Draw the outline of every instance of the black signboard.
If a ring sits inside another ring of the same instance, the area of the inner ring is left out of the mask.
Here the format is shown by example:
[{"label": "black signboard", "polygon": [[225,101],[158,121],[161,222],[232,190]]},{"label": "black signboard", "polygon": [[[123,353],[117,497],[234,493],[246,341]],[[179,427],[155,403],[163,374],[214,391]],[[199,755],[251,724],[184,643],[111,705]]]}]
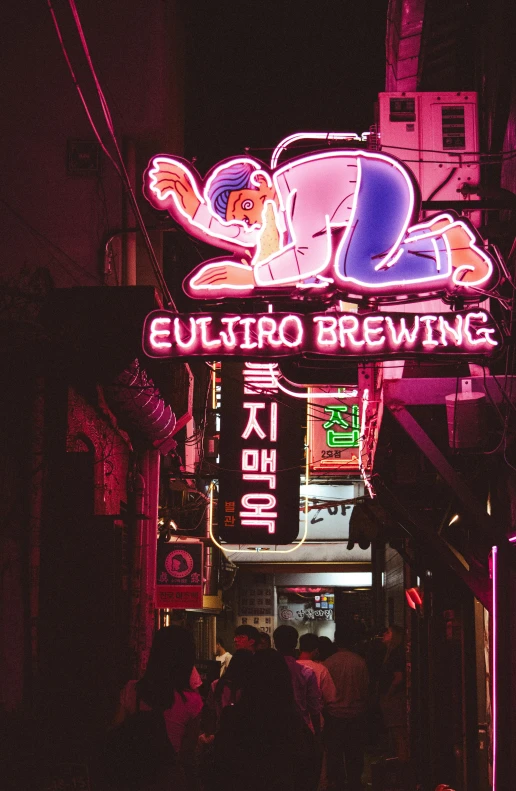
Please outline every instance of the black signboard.
[{"label": "black signboard", "polygon": [[240,363],[224,362],[222,367],[219,499],[218,518],[218,534],[220,539],[230,544],[257,545],[285,545],[296,539],[299,531],[299,503],[300,473],[304,468],[305,411],[303,402],[280,391],[275,373],[277,368],[275,364]]}]

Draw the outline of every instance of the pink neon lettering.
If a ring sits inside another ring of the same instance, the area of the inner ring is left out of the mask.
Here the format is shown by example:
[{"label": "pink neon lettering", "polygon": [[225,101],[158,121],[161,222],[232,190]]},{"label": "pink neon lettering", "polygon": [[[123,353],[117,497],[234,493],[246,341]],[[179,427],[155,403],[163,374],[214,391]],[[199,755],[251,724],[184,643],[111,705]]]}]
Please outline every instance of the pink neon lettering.
[{"label": "pink neon lettering", "polygon": [[[339,318],[339,324],[340,346],[345,349],[346,343],[346,336],[349,336],[350,342],[356,346],[360,346],[364,344],[365,340],[358,341],[353,337],[354,333],[358,332],[359,328],[359,322],[356,316],[350,315],[346,315]],[[347,328],[345,326],[345,322],[349,322],[352,326]]]},{"label": "pink neon lettering", "polygon": [[268,338],[268,343],[274,347],[282,346],[282,341],[273,339],[273,335],[277,332],[277,325],[275,320],[268,316],[262,316],[258,321],[258,348],[263,348],[264,344],[264,339]]},{"label": "pink neon lettering", "polygon": [[337,324],[337,319],[334,317],[316,316],[312,319],[318,326],[317,344],[320,346],[335,346],[338,342],[336,330]]},{"label": "pink neon lettering", "polygon": [[[380,338],[375,339],[371,336],[377,335],[383,332],[383,328],[382,326],[384,318],[383,316],[369,316],[365,318],[363,328],[365,343],[371,346],[382,346],[385,342],[385,336],[381,335]],[[379,322],[381,326],[374,326],[374,322]]]},{"label": "pink neon lettering", "polygon": [[243,449],[242,454],[242,471],[258,471],[259,467],[259,450],[255,449]]},{"label": "pink neon lettering", "polygon": [[235,317],[225,317],[221,318],[221,323],[227,325],[227,333],[223,330],[221,330],[220,334],[223,340],[225,346],[233,348],[237,345],[237,341],[234,330],[234,325],[240,321],[240,315]]},{"label": "pink neon lettering", "polygon": [[180,328],[181,322],[179,318],[174,318],[174,336],[176,344],[180,347],[185,349],[189,348],[194,345],[197,339],[196,324],[195,319],[192,317],[189,318],[190,328],[190,337],[189,341],[184,341],[181,337]]},{"label": "pink neon lettering", "polygon": [[202,317],[197,319],[196,318],[196,323],[200,326],[201,330],[201,341],[203,346],[207,348],[219,347],[222,343],[220,339],[218,340],[209,340],[208,337],[207,327],[212,321],[212,317]]},{"label": "pink neon lettering", "polygon": [[245,362],[245,369],[260,370],[265,370],[278,369],[278,363],[261,363]]},{"label": "pink neon lettering", "polygon": [[273,534],[275,531],[275,521],[271,519],[264,520],[252,519],[241,519],[241,523],[243,526],[256,527],[260,527],[267,528],[269,534]]},{"label": "pink neon lettering", "polygon": [[[479,320],[484,323],[488,322],[488,315],[482,311],[477,312],[471,312],[466,315],[464,325],[464,333],[468,341],[472,345],[477,345],[485,343],[494,346],[500,345],[490,337],[495,331],[494,329],[479,327],[471,327],[471,320]],[[476,333],[477,338],[473,338],[472,331]]]},{"label": "pink neon lettering", "polygon": [[[303,326],[298,316],[290,315],[282,319],[279,326],[279,335],[282,343],[288,347],[292,348],[300,345],[303,340]],[[297,337],[291,342],[286,336],[286,327],[289,322],[293,322],[295,326],[295,331],[297,331]]]},{"label": "pink neon lettering", "polygon": [[257,413],[259,409],[264,409],[266,405],[263,402],[261,403],[243,402],[243,409],[249,409],[249,416],[247,425],[241,436],[243,439],[247,439],[254,430],[261,439],[265,439],[266,434],[260,426],[257,419]]},{"label": "pink neon lettering", "polygon": [[258,481],[268,483],[270,489],[276,489],[276,475],[272,474],[254,473],[243,473],[243,480]]},{"label": "pink neon lettering", "polygon": [[390,316],[386,316],[385,319],[387,327],[391,335],[393,343],[398,346],[402,344],[405,339],[407,344],[413,344],[417,337],[419,329],[419,318],[417,315],[414,320],[414,325],[411,334],[406,325],[406,321],[404,317],[399,318],[400,329],[397,335],[393,320]]},{"label": "pink neon lettering", "polygon": [[275,369],[277,369],[277,364],[261,364],[247,363],[243,373],[245,385],[244,388],[244,394],[255,394],[265,392],[277,392],[278,386],[275,374]]},{"label": "pink neon lettering", "polygon": [[251,349],[256,348],[258,344],[255,342],[251,342],[250,325],[256,323],[256,319],[252,317],[245,317],[240,320],[240,324],[244,325],[244,343],[240,345],[242,349]]},{"label": "pink neon lettering", "polygon": [[435,346],[439,345],[437,341],[433,339],[432,330],[432,322],[437,321],[437,317],[432,315],[426,315],[420,317],[420,322],[425,324],[426,328],[425,339],[423,342],[423,346]]},{"label": "pink neon lettering", "polygon": [[462,334],[462,316],[458,315],[455,319],[456,325],[456,330],[447,322],[443,316],[439,316],[439,329],[441,337],[441,343],[443,346],[447,346],[446,333],[449,333],[457,346],[461,346],[463,341]]},{"label": "pink neon lettering", "polygon": [[[173,345],[169,342],[164,340],[158,340],[158,338],[170,337],[170,331],[167,326],[170,324],[170,318],[157,318],[152,321],[150,326],[149,341],[151,346],[156,349],[169,348]],[[160,325],[166,325],[167,328],[160,329]]]},{"label": "pink neon lettering", "polygon": [[278,501],[274,495],[263,493],[250,493],[242,496],[241,501],[242,507],[248,512],[240,512],[240,517],[255,517],[260,518],[269,517],[273,517],[277,518],[277,513],[270,511],[275,508]]},{"label": "pink neon lettering", "polygon": [[270,455],[267,455],[267,450],[262,448],[261,455],[261,470],[265,472],[268,469],[271,473],[276,471],[277,452],[274,448],[270,450]]},{"label": "pink neon lettering", "polygon": [[271,403],[270,415],[271,419],[270,426],[270,438],[272,442],[277,442],[277,402]]}]

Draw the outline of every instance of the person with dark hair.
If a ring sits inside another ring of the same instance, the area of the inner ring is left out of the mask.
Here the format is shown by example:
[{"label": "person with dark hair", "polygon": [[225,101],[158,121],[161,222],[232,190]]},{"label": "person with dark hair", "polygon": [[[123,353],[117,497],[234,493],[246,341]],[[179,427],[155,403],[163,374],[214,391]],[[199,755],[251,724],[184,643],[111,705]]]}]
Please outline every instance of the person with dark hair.
[{"label": "person with dark hair", "polygon": [[336,699],[328,705],[325,717],[325,739],[327,750],[327,767],[330,786],[339,789],[345,785],[346,778],[348,791],[359,791],[363,788],[361,778],[364,767],[364,753],[366,737],[365,719],[369,693],[369,678],[366,664],[364,659],[349,649],[355,642],[355,635],[349,630],[337,628],[335,639],[337,651],[324,662],[332,677],[336,688]]},{"label": "person with dark hair", "polygon": [[[199,734],[200,718],[203,705],[199,692],[191,689],[190,682],[195,656],[195,647],[192,634],[182,627],[171,626],[160,629],[155,633],[145,673],[140,680],[129,681],[122,691],[119,706],[112,725],[113,729],[123,723],[125,719],[136,712],[157,709],[162,711],[169,741],[173,746],[180,763],[186,771],[187,776],[191,774],[194,754]],[[177,770],[174,770],[173,780],[177,783]],[[164,791],[168,787],[164,778],[163,783]]]},{"label": "person with dark hair", "polygon": [[335,644],[331,641],[329,637],[325,636],[319,636],[318,639],[317,654],[317,658],[319,662],[324,662],[327,658],[331,656],[336,652],[336,648]]},{"label": "person with dark hair", "polygon": [[383,721],[389,735],[390,749],[398,758],[400,762],[406,764],[409,760],[409,750],[406,707],[405,672],[404,632],[402,627],[393,624],[387,628],[383,635],[382,641],[386,649],[384,659],[380,669],[378,689],[380,706],[383,717]]},{"label": "person with dark hair", "polygon": [[220,662],[221,665],[220,670],[220,677],[222,677],[226,671],[232,658],[232,656],[226,649],[223,643],[220,638],[217,638],[216,647],[216,661]]},{"label": "person with dark hair", "polygon": [[213,735],[218,728],[223,709],[229,705],[235,705],[239,700],[253,661],[253,653],[245,649],[240,649],[235,652],[224,676],[212,682],[203,713],[202,722],[202,731],[205,736]]},{"label": "person with dark hair", "polygon": [[269,634],[261,631],[258,645],[256,650],[265,650],[271,648],[271,638]]},{"label": "person with dark hair", "polygon": [[309,668],[315,673],[320,691],[323,705],[325,707],[335,699],[336,692],[334,683],[331,675],[325,665],[320,662],[316,661],[318,651],[319,639],[317,635],[313,633],[306,633],[299,638],[300,653],[297,661],[304,666]]},{"label": "person with dark hair", "polygon": [[320,733],[320,716],[322,708],[322,701],[317,678],[313,670],[298,663],[295,657],[295,651],[298,640],[298,632],[294,627],[287,625],[280,625],[273,633],[274,643],[277,650],[284,658],[291,673],[295,700],[303,717],[310,728],[316,733]]},{"label": "person with dark hair", "polygon": [[313,759],[313,736],[300,715],[295,703],[290,673],[283,657],[272,649],[257,651],[252,660],[251,669],[243,688],[241,699],[233,706],[225,709],[220,728],[214,739],[214,765],[207,791],[312,791],[317,782]]},{"label": "person with dark hair", "polygon": [[260,631],[253,626],[246,624],[242,624],[235,629],[234,638],[234,642],[236,650],[243,649],[251,651],[254,653],[257,649],[260,641]]}]

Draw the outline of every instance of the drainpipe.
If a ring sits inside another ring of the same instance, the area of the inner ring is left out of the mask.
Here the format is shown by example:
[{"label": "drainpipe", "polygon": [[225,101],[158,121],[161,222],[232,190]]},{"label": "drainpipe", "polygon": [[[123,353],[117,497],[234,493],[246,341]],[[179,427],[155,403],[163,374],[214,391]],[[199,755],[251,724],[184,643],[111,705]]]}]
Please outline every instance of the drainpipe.
[{"label": "drainpipe", "polygon": [[32,694],[36,688],[39,672],[39,647],[38,643],[39,619],[40,556],[41,538],[41,528],[43,508],[44,464],[44,421],[45,399],[45,382],[43,377],[38,377],[36,381],[32,417],[32,440],[31,457],[32,463],[30,492],[29,519],[30,530],[29,547],[29,600]]},{"label": "drainpipe", "polygon": [[514,546],[503,542],[493,547],[492,556],[493,607],[491,613],[491,630],[492,714],[493,723],[492,746],[493,776],[492,791],[511,791],[514,787],[513,753],[514,747],[513,743],[514,737],[512,727],[513,674],[511,664],[511,643],[515,617],[514,598]]},{"label": "drainpipe", "polygon": [[145,670],[154,634],[155,616],[156,556],[159,488],[159,475],[160,453],[154,450],[147,451],[140,456],[140,472],[135,477],[135,530],[133,587],[131,627],[131,641],[134,657],[136,677],[140,677]]},{"label": "drainpipe", "polygon": [[209,534],[209,512],[210,504],[207,499],[206,505],[204,537],[205,535],[204,548],[204,588],[203,592],[205,596],[217,596],[218,592],[218,563],[219,559],[218,550],[211,542]]},{"label": "drainpipe", "polygon": [[[124,258],[125,262],[124,277],[124,285],[132,286],[137,284],[136,253],[136,233],[128,231],[123,237],[124,243]],[[135,191],[136,175],[136,154],[134,141],[130,140],[126,140],[125,145],[125,162],[127,171],[132,189]],[[135,225],[135,220],[128,196],[124,192],[123,203],[123,224],[125,229],[129,229]]]},{"label": "drainpipe", "polygon": [[[141,655],[143,642],[140,627],[142,587],[143,544],[144,540],[143,531],[143,520],[134,518],[134,531],[131,580],[130,641],[131,663],[132,677],[139,678],[141,674]],[[136,473],[133,478],[134,496],[134,508],[135,514],[143,514],[145,505],[145,480],[142,474]]]}]

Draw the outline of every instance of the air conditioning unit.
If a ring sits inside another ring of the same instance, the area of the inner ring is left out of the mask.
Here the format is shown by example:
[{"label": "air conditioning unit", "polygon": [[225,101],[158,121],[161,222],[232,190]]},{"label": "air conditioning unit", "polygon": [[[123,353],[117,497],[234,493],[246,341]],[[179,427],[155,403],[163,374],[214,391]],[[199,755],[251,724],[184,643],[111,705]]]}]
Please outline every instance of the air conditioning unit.
[{"label": "air conditioning unit", "polygon": [[[473,92],[403,92],[403,93],[379,93],[379,138],[381,151],[399,158],[412,170],[420,187],[423,201],[467,201],[472,194],[471,188],[480,183],[479,145],[477,111],[477,94]],[[474,225],[480,225],[480,212],[476,211],[469,216]]]}]

